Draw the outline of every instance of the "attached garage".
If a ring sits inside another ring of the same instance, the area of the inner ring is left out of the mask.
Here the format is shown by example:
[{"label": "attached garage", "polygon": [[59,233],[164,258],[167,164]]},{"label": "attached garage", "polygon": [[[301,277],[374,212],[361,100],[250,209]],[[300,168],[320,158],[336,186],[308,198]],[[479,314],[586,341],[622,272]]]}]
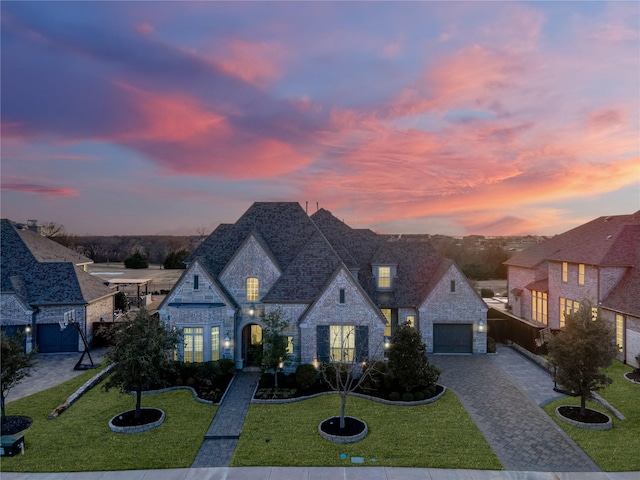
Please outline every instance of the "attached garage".
[{"label": "attached garage", "polygon": [[433,342],[434,340],[433,353],[473,353],[473,324],[433,324]]},{"label": "attached garage", "polygon": [[78,352],[78,348],[79,336],[78,331],[75,327],[69,326],[61,331],[58,323],[54,324],[41,324],[37,326],[37,335],[38,353],[45,353]]}]

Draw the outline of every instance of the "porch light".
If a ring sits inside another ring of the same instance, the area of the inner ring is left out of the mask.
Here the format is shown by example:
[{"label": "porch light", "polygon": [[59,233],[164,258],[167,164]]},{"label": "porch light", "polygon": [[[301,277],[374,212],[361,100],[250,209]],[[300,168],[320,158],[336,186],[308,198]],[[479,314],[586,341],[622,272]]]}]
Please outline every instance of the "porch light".
[{"label": "porch light", "polygon": [[390,337],[386,336],[384,338],[384,349],[387,350],[389,349],[391,345],[391,341]]},{"label": "porch light", "polygon": [[253,303],[251,303],[249,309],[249,314],[250,316],[254,316],[255,312],[255,304]]},{"label": "porch light", "polygon": [[32,330],[30,325],[27,325],[25,329],[25,332],[26,334],[30,334]]},{"label": "porch light", "polygon": [[229,349],[230,348],[231,340],[229,334],[227,333],[224,338],[224,347],[225,349]]},{"label": "porch light", "polygon": [[314,368],[318,369],[319,365],[319,363],[317,357],[314,357],[312,363],[314,367]]},{"label": "porch light", "polygon": [[478,331],[480,332],[484,332],[485,328],[485,324],[483,320],[480,320],[478,324]]},{"label": "porch light", "polygon": [[284,362],[281,356],[280,359],[278,366],[279,369],[283,369],[284,367]]}]

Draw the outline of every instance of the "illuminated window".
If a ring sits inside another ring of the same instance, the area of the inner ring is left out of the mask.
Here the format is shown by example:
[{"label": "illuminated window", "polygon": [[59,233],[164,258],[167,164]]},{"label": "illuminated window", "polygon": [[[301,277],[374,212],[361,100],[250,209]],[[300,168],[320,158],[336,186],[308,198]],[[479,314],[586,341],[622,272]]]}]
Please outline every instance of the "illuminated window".
[{"label": "illuminated window", "polygon": [[391,288],[391,267],[378,267],[378,288]]},{"label": "illuminated window", "polygon": [[198,275],[194,275],[193,278],[193,288],[194,290],[198,290],[199,288],[199,277]]},{"label": "illuminated window", "polygon": [[255,325],[250,325],[250,337],[251,337],[250,341],[252,346],[261,345],[263,341],[262,336],[262,328],[258,325],[253,324]]},{"label": "illuminated window", "polygon": [[598,317],[598,308],[596,307],[592,307],[592,321],[596,321]]},{"label": "illuminated window", "polygon": [[220,356],[220,342],[219,327],[211,327],[211,361],[215,361],[219,360]]},{"label": "illuminated window", "polygon": [[618,346],[620,351],[623,351],[624,343],[624,319],[623,315],[616,314],[616,343]]},{"label": "illuminated window", "polygon": [[258,301],[259,297],[259,282],[258,278],[252,277],[247,278],[246,284],[247,294],[247,301]]},{"label": "illuminated window", "polygon": [[407,315],[406,317],[406,321],[411,327],[415,327],[415,316],[413,315]]},{"label": "illuminated window", "polygon": [[294,337],[292,336],[287,336],[287,346],[286,353],[289,355],[293,355],[294,351]]},{"label": "illuminated window", "polygon": [[392,318],[391,309],[381,309],[381,311],[385,318],[386,319],[386,323],[384,329],[384,336],[390,337],[392,334],[391,328],[391,324]]},{"label": "illuminated window", "polygon": [[547,292],[539,292],[534,290],[532,293],[532,320],[537,321],[541,323],[548,324],[547,313]]},{"label": "illuminated window", "polygon": [[[561,297],[560,300],[560,327],[563,328],[566,324],[566,315],[573,313],[579,309],[579,302],[574,300],[568,299]],[[597,314],[597,308],[596,310],[596,316]]]},{"label": "illuminated window", "polygon": [[585,279],[585,265],[583,264],[579,264],[578,267],[578,284],[580,285],[584,285]]},{"label": "illuminated window", "polygon": [[567,262],[562,262],[562,282],[565,282],[565,284],[568,280],[568,266]]},{"label": "illuminated window", "polygon": [[332,326],[330,328],[330,357],[331,361],[352,362],[355,360],[355,326]]},{"label": "illuminated window", "polygon": [[189,363],[198,363],[203,361],[203,353],[204,351],[203,346],[204,342],[203,327],[186,327],[183,329],[184,343],[184,362]]}]

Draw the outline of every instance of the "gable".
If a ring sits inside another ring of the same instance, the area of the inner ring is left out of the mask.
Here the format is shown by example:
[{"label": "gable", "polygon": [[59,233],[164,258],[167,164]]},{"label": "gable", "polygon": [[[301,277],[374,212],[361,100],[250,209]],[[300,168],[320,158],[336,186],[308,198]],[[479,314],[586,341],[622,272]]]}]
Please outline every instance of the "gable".
[{"label": "gable", "polygon": [[454,263],[450,263],[449,268],[444,272],[436,283],[434,287],[424,300],[420,306],[421,309],[433,309],[442,311],[446,311],[448,315],[455,317],[467,315],[469,311],[481,312],[486,315],[488,308],[480,296],[471,285],[468,280]]},{"label": "gable", "polygon": [[258,278],[260,292],[266,292],[273,286],[281,275],[281,271],[276,260],[257,233],[253,232],[247,238],[224,268],[220,275],[219,280],[228,292],[238,301],[242,300],[246,290],[246,278]]},{"label": "gable", "polygon": [[[190,264],[160,305],[159,310],[167,306],[176,306],[185,304],[212,305],[223,305],[232,306],[232,303],[225,294],[211,278],[206,270],[205,270],[197,260]],[[194,283],[196,275],[198,278],[198,284],[196,289]]]}]

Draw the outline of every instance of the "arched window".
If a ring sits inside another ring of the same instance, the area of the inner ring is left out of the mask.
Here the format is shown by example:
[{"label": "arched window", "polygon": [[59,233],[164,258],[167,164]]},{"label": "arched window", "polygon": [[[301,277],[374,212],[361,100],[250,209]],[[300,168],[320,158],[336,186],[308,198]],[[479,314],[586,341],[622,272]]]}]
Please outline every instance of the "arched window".
[{"label": "arched window", "polygon": [[246,285],[247,297],[247,301],[259,301],[259,282],[258,278],[251,277],[247,278]]}]

